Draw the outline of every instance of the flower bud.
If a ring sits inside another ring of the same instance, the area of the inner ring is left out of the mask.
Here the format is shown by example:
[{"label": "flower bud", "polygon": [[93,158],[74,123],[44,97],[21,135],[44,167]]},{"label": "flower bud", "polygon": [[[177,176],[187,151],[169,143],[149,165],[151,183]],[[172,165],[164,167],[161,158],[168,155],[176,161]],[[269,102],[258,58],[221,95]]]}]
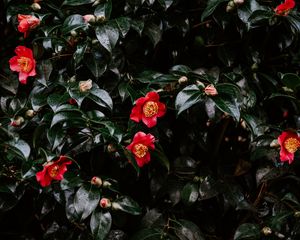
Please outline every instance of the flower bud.
[{"label": "flower bud", "polygon": [[85,22],[88,23],[94,23],[96,21],[96,17],[95,16],[91,14],[88,14],[83,16]]},{"label": "flower bud", "polygon": [[294,211],[294,217],[299,218],[300,216],[300,211],[296,211],[295,213]]},{"label": "flower bud", "polygon": [[94,176],[91,180],[91,184],[97,186],[97,187],[101,187],[102,185],[102,179],[96,176]]},{"label": "flower bud", "polygon": [[26,111],[25,116],[31,118],[35,116],[36,114],[36,112],[34,110],[30,109]]},{"label": "flower bud", "polygon": [[179,85],[180,84],[183,84],[187,82],[188,80],[189,79],[185,76],[181,76],[178,80]]},{"label": "flower bud", "polygon": [[106,209],[111,207],[112,205],[112,204],[110,200],[106,198],[102,198],[99,203],[99,204],[101,207],[102,208]]},{"label": "flower bud", "polygon": [[76,31],[74,30],[73,29],[70,33],[72,37],[76,37],[78,35]]},{"label": "flower bud", "polygon": [[197,86],[202,88],[206,87],[205,86],[202,82],[197,80],[196,83]]},{"label": "flower bud", "polygon": [[75,105],[77,103],[75,99],[74,98],[70,98],[68,101],[70,105]]},{"label": "flower bud", "polygon": [[209,85],[205,87],[204,91],[206,95],[210,96],[214,96],[218,95],[217,89],[213,86],[215,85],[210,84]]},{"label": "flower bud", "polygon": [[244,0],[233,0],[234,3],[239,6],[240,4],[241,6],[244,2]]},{"label": "flower bud", "polygon": [[101,23],[105,21],[106,20],[105,16],[101,15],[102,16],[96,16],[96,22]]},{"label": "flower bud", "polygon": [[226,12],[228,12],[228,13],[233,11],[234,9],[235,11],[236,6],[234,2],[235,1],[229,1],[226,7]]},{"label": "flower bud", "polygon": [[270,147],[275,148],[280,147],[280,144],[279,144],[277,139],[275,139],[270,143]]},{"label": "flower bud", "polygon": [[111,183],[107,181],[104,180],[103,183],[103,187],[105,188],[109,188],[111,185]]},{"label": "flower bud", "polygon": [[107,150],[109,153],[113,153],[116,152],[117,149],[116,149],[115,145],[110,143],[110,144],[107,145]]},{"label": "flower bud", "polygon": [[267,236],[273,233],[272,232],[272,231],[270,227],[265,227],[260,231],[266,236]]},{"label": "flower bud", "polygon": [[112,202],[111,204],[111,208],[114,210],[121,210],[122,208],[120,204],[116,202]]},{"label": "flower bud", "polygon": [[92,80],[91,79],[84,81],[80,81],[79,84],[79,88],[80,92],[86,92],[92,88]]},{"label": "flower bud", "polygon": [[97,5],[102,1],[99,0],[95,0],[93,4],[92,5],[93,7]]},{"label": "flower bud", "polygon": [[40,4],[36,2],[34,2],[31,6],[31,8],[35,11],[39,11],[41,8]]},{"label": "flower bud", "polygon": [[18,116],[12,121],[11,121],[10,125],[14,127],[18,127],[24,122],[24,118],[22,116]]}]

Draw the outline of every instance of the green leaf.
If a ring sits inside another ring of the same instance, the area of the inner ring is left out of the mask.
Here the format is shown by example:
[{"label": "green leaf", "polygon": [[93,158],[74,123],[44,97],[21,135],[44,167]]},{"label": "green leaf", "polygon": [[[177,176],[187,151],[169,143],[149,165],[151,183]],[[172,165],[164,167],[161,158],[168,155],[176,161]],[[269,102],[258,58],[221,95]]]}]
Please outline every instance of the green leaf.
[{"label": "green leaf", "polygon": [[191,107],[202,100],[203,98],[203,94],[201,90],[197,86],[193,84],[186,87],[181,91],[180,91],[176,97],[175,103],[175,107],[177,110],[178,111],[177,115],[178,115],[185,110]]},{"label": "green leaf", "polygon": [[44,86],[40,84],[36,86],[35,86],[31,92],[30,97],[32,107],[34,111],[39,111],[41,107],[45,106],[47,103],[47,98],[45,98],[45,93],[47,90],[48,89]]},{"label": "green leaf", "polygon": [[31,149],[29,145],[25,141],[21,139],[16,139],[18,140],[12,140],[8,142],[5,143],[9,150],[12,151],[13,154],[22,158],[23,159],[27,160],[29,158]]},{"label": "green leaf", "polygon": [[228,97],[227,97],[218,95],[211,98],[215,103],[218,108],[222,111],[229,114],[230,115],[237,121],[239,121],[240,117],[240,111],[239,106],[236,100],[237,99],[232,99]]},{"label": "green leaf", "polygon": [[102,47],[103,46],[110,54],[112,51],[112,50],[115,46],[119,38],[119,32],[117,28],[115,26],[107,24],[103,24],[103,25],[96,27],[95,32],[98,40]]},{"label": "green leaf", "polygon": [[94,12],[94,15],[98,17],[98,16],[102,16],[106,18],[104,19],[108,20],[110,17],[112,9],[112,2],[113,1],[109,0],[104,3],[100,3],[97,7]]},{"label": "green leaf", "polygon": [[220,3],[221,4],[223,2],[227,2],[227,0],[209,0],[207,3],[207,5],[203,12],[201,16],[201,21],[202,21],[213,13]]},{"label": "green leaf", "polygon": [[49,78],[53,69],[52,64],[50,60],[44,60],[40,62],[37,65],[37,73],[36,80],[42,84],[42,85],[46,86],[48,85],[47,83],[49,80]]},{"label": "green leaf", "polygon": [[61,130],[61,126],[60,125],[56,125],[49,129],[48,128],[47,135],[48,141],[49,141],[51,145],[53,150],[56,148],[64,141],[65,137],[65,132]]},{"label": "green leaf", "polygon": [[293,90],[294,90],[298,87],[300,86],[300,77],[298,75],[291,73],[286,73],[281,76],[281,80],[284,85],[289,88]]},{"label": "green leaf", "polygon": [[50,106],[54,113],[55,111],[56,113],[56,109],[61,105],[66,103],[70,98],[68,94],[66,93],[63,94],[59,93],[54,93],[50,95],[49,95],[47,99],[47,102],[49,106]]},{"label": "green leaf", "polygon": [[66,18],[62,26],[61,30],[63,34],[67,34],[77,29],[86,27],[86,24],[82,16],[78,14],[73,14],[75,15],[71,15]]},{"label": "green leaf", "polygon": [[54,116],[51,123],[51,128],[55,125],[62,122],[66,122],[71,121],[69,122],[74,122],[75,120],[79,122],[83,122],[82,123],[84,127],[85,122],[80,113],[76,112],[70,112],[64,111],[66,112],[59,112],[56,114]]},{"label": "green leaf", "polygon": [[90,95],[89,93],[88,98],[92,100],[97,104],[100,106],[107,108],[112,111],[113,107],[113,102],[108,92],[102,89],[96,88],[93,87],[90,91]]},{"label": "green leaf", "polygon": [[127,196],[123,196],[117,199],[112,203],[112,207],[114,210],[118,210],[129,213],[129,214],[136,215],[140,215],[142,212],[142,210],[138,204],[134,200]]},{"label": "green leaf", "polygon": [[190,221],[183,219],[179,219],[181,220],[176,221],[175,229],[175,233],[178,237],[181,240],[205,240],[203,233],[201,231],[197,225]]},{"label": "green leaf", "polygon": [[98,110],[92,110],[87,112],[86,111],[87,118],[91,121],[97,123],[102,123],[103,121],[103,119],[105,116],[103,113]]},{"label": "green leaf", "polygon": [[241,224],[237,229],[234,235],[234,240],[240,240],[245,239],[251,240],[260,239],[260,232],[259,227],[257,224],[249,223],[243,223],[245,224]]},{"label": "green leaf", "polygon": [[151,154],[152,157],[158,160],[160,164],[166,168],[169,173],[170,169],[170,164],[169,160],[160,144],[156,143],[155,148],[155,149]]},{"label": "green leaf", "polygon": [[134,234],[130,239],[131,240],[161,240],[164,233],[159,229],[153,228],[145,228],[147,229],[143,229]]},{"label": "green leaf", "polygon": [[195,183],[187,183],[183,188],[181,192],[181,199],[183,203],[189,206],[196,202],[198,198],[199,194],[198,187]]},{"label": "green leaf", "polygon": [[65,0],[62,5],[74,6],[78,6],[92,3],[96,0]]},{"label": "green leaf", "polygon": [[17,78],[15,77],[7,77],[1,74],[0,75],[0,86],[6,90],[12,93],[12,94],[16,94],[17,93],[18,85],[19,87],[19,82]]},{"label": "green leaf", "polygon": [[154,46],[160,41],[162,34],[162,32],[159,26],[153,23],[149,23],[145,25],[143,33],[148,36],[151,41],[152,42]]},{"label": "green leaf", "polygon": [[142,33],[144,29],[144,21],[139,20],[135,20],[131,19],[130,24],[132,29],[134,30],[141,36]]},{"label": "green leaf", "polygon": [[85,64],[96,78],[97,78],[101,77],[106,70],[107,68],[107,62],[103,55],[99,52],[93,51],[92,53],[88,53],[84,55],[84,62]]},{"label": "green leaf", "polygon": [[199,187],[199,199],[203,200],[211,198],[217,196],[219,193],[220,188],[218,182],[211,177],[209,176],[204,177],[206,178],[201,179]]},{"label": "green leaf", "polygon": [[98,188],[94,186],[89,184],[90,185],[84,185],[79,188],[75,195],[74,202],[74,206],[77,213],[80,217],[81,221],[85,219],[95,210],[99,203],[100,199],[100,192]]},{"label": "green leaf", "polygon": [[94,239],[99,240],[104,240],[107,235],[108,234],[112,224],[112,218],[110,212],[102,212],[102,210],[100,209],[96,209],[93,213],[91,217],[90,224],[91,231],[94,237]]},{"label": "green leaf", "polygon": [[124,38],[130,29],[130,18],[126,17],[119,17],[121,18],[114,19],[114,20],[116,24],[116,26],[117,26],[122,38]]},{"label": "green leaf", "polygon": [[87,43],[80,43],[75,47],[77,48],[73,55],[74,62],[76,66],[81,62],[84,57],[84,55],[87,49],[88,45]]}]

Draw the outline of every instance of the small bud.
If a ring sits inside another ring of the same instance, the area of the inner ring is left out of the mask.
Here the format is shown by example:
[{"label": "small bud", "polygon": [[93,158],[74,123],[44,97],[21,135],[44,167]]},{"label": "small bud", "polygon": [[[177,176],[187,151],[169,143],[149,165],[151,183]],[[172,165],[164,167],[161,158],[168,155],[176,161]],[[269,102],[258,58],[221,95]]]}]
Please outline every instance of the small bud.
[{"label": "small bud", "polygon": [[85,92],[89,91],[92,87],[92,80],[90,79],[85,81],[80,81],[79,84],[79,88],[80,92]]},{"label": "small bud", "polygon": [[111,204],[111,208],[114,210],[121,210],[122,208],[120,204],[116,202],[112,202]]},{"label": "small bud", "polygon": [[270,147],[273,148],[277,148],[281,145],[279,144],[277,139],[275,139],[270,143]]},{"label": "small bud", "polygon": [[18,116],[12,121],[11,121],[10,125],[14,127],[18,127],[23,123],[24,123],[25,120],[24,119],[22,116]]},{"label": "small bud", "polygon": [[253,63],[251,67],[252,72],[253,71],[257,71],[259,67],[257,63]]},{"label": "small bud", "polygon": [[241,123],[241,127],[244,129],[247,129],[247,125],[245,121],[246,120],[241,120],[240,125]]},{"label": "small bud", "polygon": [[69,79],[69,82],[75,82],[76,80],[76,76],[75,75],[73,76]]},{"label": "small bud", "polygon": [[235,8],[236,7],[236,3],[235,5],[234,0],[233,2],[232,0],[228,2],[227,6],[229,6]]},{"label": "small bud", "polygon": [[194,176],[193,181],[194,182],[199,182],[201,178],[198,176]]},{"label": "small bud", "polygon": [[116,152],[117,149],[116,149],[115,145],[110,143],[110,144],[107,145],[107,150],[109,153],[113,153]]},{"label": "small bud", "polygon": [[210,96],[214,96],[218,95],[217,89],[213,86],[215,85],[210,84],[209,85],[205,87],[204,91],[206,95]]},{"label": "small bud", "polygon": [[272,232],[272,231],[270,227],[265,227],[260,231],[266,236],[267,236],[273,233]]},{"label": "small bud", "polygon": [[226,7],[226,12],[229,12],[227,13],[234,11],[236,8],[236,6],[234,2],[233,1],[229,1]]},{"label": "small bud", "polygon": [[93,7],[97,5],[102,1],[99,0],[98,0],[94,1],[94,3],[92,5]]},{"label": "small bud", "polygon": [[202,88],[206,87],[205,86],[202,82],[197,80],[196,83],[197,86]]},{"label": "small bud", "polygon": [[76,105],[77,102],[76,101],[74,98],[70,98],[68,101],[70,105]]},{"label": "small bud", "polygon": [[31,6],[31,8],[35,11],[39,11],[41,8],[40,4],[36,2],[34,2]]},{"label": "small bud", "polygon": [[178,80],[179,85],[180,84],[183,84],[187,82],[188,80],[189,79],[185,76],[181,76]]},{"label": "small bud", "polygon": [[99,44],[99,43],[98,39],[93,39],[92,42],[93,45],[98,44]]},{"label": "small bud", "polygon": [[110,200],[106,198],[102,198],[99,203],[100,206],[105,209],[109,208],[113,205],[112,204]]},{"label": "small bud", "polygon": [[105,16],[101,15],[102,16],[96,16],[96,22],[101,23],[105,21],[106,20]]},{"label": "small bud", "polygon": [[102,185],[102,179],[96,176],[94,176],[91,180],[91,184],[97,186],[97,187],[101,187]]},{"label": "small bud", "polygon": [[103,187],[105,188],[109,188],[111,185],[111,183],[107,181],[104,180],[103,183]]},{"label": "small bud", "polygon": [[233,0],[234,3],[239,6],[240,4],[241,6],[244,2],[244,0]]},{"label": "small bud", "polygon": [[74,30],[73,29],[70,33],[72,37],[76,37],[78,35],[76,31]]},{"label": "small bud", "polygon": [[83,16],[85,22],[88,23],[94,23],[96,21],[96,17],[95,16],[91,14],[88,14]]},{"label": "small bud", "polygon": [[300,211],[295,211],[294,213],[294,217],[299,218],[300,216]]},{"label": "small bud", "polygon": [[34,110],[30,109],[26,111],[25,116],[31,118],[35,116],[36,114],[36,112]]}]

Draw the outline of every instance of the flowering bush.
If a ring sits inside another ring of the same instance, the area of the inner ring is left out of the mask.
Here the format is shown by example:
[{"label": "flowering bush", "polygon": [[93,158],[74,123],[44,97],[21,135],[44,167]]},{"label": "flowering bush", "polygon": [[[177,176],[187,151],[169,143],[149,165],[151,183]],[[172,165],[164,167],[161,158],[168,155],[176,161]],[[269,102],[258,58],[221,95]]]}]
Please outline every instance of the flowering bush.
[{"label": "flowering bush", "polygon": [[298,239],[300,235],[300,164],[299,160],[300,134],[299,74],[300,56],[299,48],[300,16],[295,0],[278,1],[232,0],[185,1],[181,0],[55,0],[0,0],[0,64],[1,117],[0,122],[0,239],[117,239],[121,240],[162,239],[170,240],[259,239]]}]

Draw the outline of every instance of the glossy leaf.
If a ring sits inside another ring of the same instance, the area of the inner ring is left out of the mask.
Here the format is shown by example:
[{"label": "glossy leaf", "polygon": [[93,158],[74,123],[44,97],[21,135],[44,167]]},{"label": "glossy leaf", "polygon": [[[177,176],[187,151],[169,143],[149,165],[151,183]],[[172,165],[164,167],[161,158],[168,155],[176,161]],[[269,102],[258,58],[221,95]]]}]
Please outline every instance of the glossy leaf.
[{"label": "glossy leaf", "polygon": [[86,24],[82,16],[78,14],[73,14],[75,15],[68,16],[65,20],[62,26],[61,31],[64,33],[62,34],[67,34],[80,28],[84,28],[86,25]]},{"label": "glossy leaf", "polygon": [[63,3],[63,5],[74,6],[78,6],[92,3],[96,0],[65,0]]},{"label": "glossy leaf", "polygon": [[121,211],[126,212],[133,215],[140,215],[141,213],[141,209],[139,205],[134,200],[127,196],[122,196],[114,201],[115,207],[114,209],[116,210],[120,210]]},{"label": "glossy leaf", "polygon": [[199,228],[196,224],[190,221],[183,219],[179,219],[176,223],[175,232],[179,239],[182,240],[203,240],[205,239],[203,234]]},{"label": "glossy leaf", "polygon": [[237,229],[234,235],[234,240],[239,240],[246,239],[250,240],[260,239],[260,233],[259,226],[255,224],[251,223],[243,223],[245,224],[241,224]]},{"label": "glossy leaf", "polygon": [[181,198],[184,204],[189,205],[187,206],[191,205],[197,201],[199,194],[198,186],[194,183],[187,183],[183,188],[181,192]]},{"label": "glossy leaf", "polygon": [[94,13],[95,16],[101,16],[105,17],[106,20],[110,18],[111,13],[112,9],[112,1],[110,0],[107,1],[103,3],[100,3],[95,10]]},{"label": "glossy leaf", "polygon": [[207,3],[207,5],[203,12],[201,16],[201,21],[202,21],[213,13],[218,6],[223,2],[225,2],[225,0],[209,0]]},{"label": "glossy leaf", "polygon": [[111,53],[117,42],[119,38],[119,32],[117,28],[115,26],[107,24],[103,24],[105,25],[97,26],[95,30],[97,38],[102,47],[104,47],[107,51]]},{"label": "glossy leaf", "polygon": [[90,227],[95,240],[104,240],[107,235],[108,234],[112,224],[112,218],[110,212],[106,211],[105,212],[102,210],[98,208],[93,213],[91,217],[90,223]]}]

